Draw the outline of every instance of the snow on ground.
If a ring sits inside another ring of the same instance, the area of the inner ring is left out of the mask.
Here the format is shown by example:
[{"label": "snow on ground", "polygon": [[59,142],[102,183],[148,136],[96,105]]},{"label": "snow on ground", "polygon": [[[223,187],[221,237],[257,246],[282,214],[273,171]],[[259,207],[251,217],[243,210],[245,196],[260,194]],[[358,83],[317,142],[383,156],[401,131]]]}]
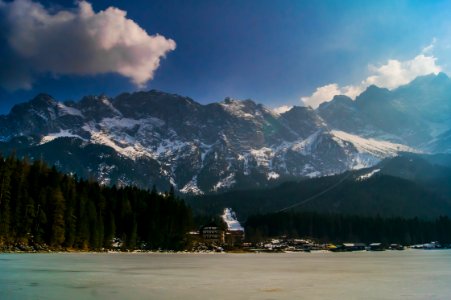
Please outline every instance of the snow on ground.
[{"label": "snow on ground", "polygon": [[140,120],[125,118],[116,117],[112,118],[103,118],[100,124],[103,128],[114,129],[118,129],[122,128],[131,129],[137,125],[141,125],[145,123],[145,120]]},{"label": "snow on ground", "polygon": [[377,169],[373,170],[368,173],[362,175],[357,178],[357,181],[363,181],[368,179],[380,171],[380,169]]},{"label": "snow on ground", "polygon": [[138,135],[137,137],[129,134],[129,130],[139,127],[140,134],[142,130],[150,132],[153,132],[155,127],[164,125],[163,121],[156,118],[134,119],[116,117],[114,118],[104,118],[96,127],[96,124],[86,124],[81,128],[91,134],[91,142],[108,146],[112,148],[123,156],[130,158],[134,160],[140,157],[147,157],[155,159],[162,155],[165,156],[171,155],[178,151],[187,145],[187,143],[175,140],[173,141],[166,139],[161,140],[157,147],[149,144],[150,140],[145,138],[145,134]]},{"label": "snow on ground", "polygon": [[275,153],[273,149],[267,147],[263,147],[259,149],[252,149],[251,148],[250,153],[252,156],[256,161],[258,166],[260,166],[271,167],[271,163]]},{"label": "snow on ground", "polygon": [[91,133],[91,142],[111,147],[117,152],[122,155],[129,158],[134,160],[140,157],[146,156],[152,158],[154,158],[152,154],[138,142],[129,143],[128,145],[123,147],[117,144],[113,138],[106,132],[97,129],[93,126],[86,125],[81,128]]},{"label": "snow on ground", "polygon": [[267,176],[267,180],[271,180],[272,179],[274,180],[279,178],[280,176],[279,174],[273,171],[272,171],[268,173]]},{"label": "snow on ground", "polygon": [[[30,113],[38,116],[47,122],[49,119],[44,113],[38,110],[34,109],[29,109],[29,111]],[[55,118],[55,114],[53,110],[49,108],[47,110],[50,116],[50,120],[54,120]]]},{"label": "snow on ground", "polygon": [[310,178],[314,178],[318,177],[322,175],[319,171],[315,171],[305,174],[305,176]]},{"label": "snow on ground", "polygon": [[[375,165],[380,162],[381,158],[378,157],[368,153],[353,153],[351,157],[350,163],[348,165],[349,168],[353,170],[357,170],[374,166]],[[392,155],[388,155],[386,156],[390,156]]]},{"label": "snow on ground", "polygon": [[61,115],[70,115],[84,117],[84,116],[81,111],[75,108],[67,106],[62,103],[58,102],[57,106],[58,106],[60,116]]},{"label": "snow on ground", "polygon": [[114,107],[110,100],[109,101],[108,97],[104,96],[100,96],[100,98],[101,102],[110,108],[114,113],[118,115],[122,115],[122,113]]},{"label": "snow on ground", "polygon": [[243,109],[245,109],[245,104],[241,101],[232,99],[228,99],[227,102],[220,102],[220,104],[224,109],[225,110],[231,114],[237,117],[247,119],[251,119],[255,117],[251,114],[244,112]]},{"label": "snow on ground", "polygon": [[201,157],[202,167],[203,165],[205,160],[205,156],[206,157],[208,153],[209,154],[212,149],[214,144],[210,144],[200,143]]},{"label": "snow on ground", "polygon": [[314,147],[317,143],[321,130],[318,130],[304,140],[294,142],[291,147],[291,151],[297,152],[303,155],[309,155],[313,153],[314,149]]},{"label": "snow on ground", "polygon": [[41,138],[40,145],[41,143],[41,145],[52,141],[58,138],[63,137],[73,137],[78,138],[82,140],[86,140],[84,139],[78,135],[72,133],[68,130],[60,130],[59,132],[55,133],[50,133],[47,135]]},{"label": "snow on ground", "polygon": [[196,175],[180,190],[180,192],[188,194],[200,195],[204,194],[202,190],[198,187],[197,182],[197,175]]},{"label": "snow on ground", "polygon": [[225,208],[222,217],[223,221],[226,223],[229,231],[244,231],[244,229],[239,222],[236,217],[236,215],[231,208]]},{"label": "snow on ground", "polygon": [[113,170],[117,168],[116,166],[112,165],[111,166],[106,164],[107,163],[100,163],[98,166],[98,180],[101,185],[109,185],[111,182],[110,175]]},{"label": "snow on ground", "polygon": [[213,186],[213,191],[217,191],[225,188],[229,188],[233,186],[236,182],[234,172],[227,176],[227,177],[220,180]]},{"label": "snow on ground", "polygon": [[163,139],[158,146],[155,151],[155,156],[159,157],[162,156],[169,156],[174,154],[178,152],[186,146],[190,144],[188,143],[177,140],[175,140]]},{"label": "snow on ground", "polygon": [[356,148],[359,153],[369,153],[377,157],[382,158],[392,156],[396,156],[400,152],[418,152],[418,151],[410,147],[400,144],[392,143],[390,142],[372,139],[367,139],[354,135],[341,131],[336,130],[332,130],[331,133],[335,141],[341,144],[344,142],[348,142],[352,144]]},{"label": "snow on ground", "polygon": [[243,163],[243,173],[244,175],[248,175],[250,174],[249,163],[249,154],[247,153],[243,154],[238,154],[237,159],[238,161],[242,161]]}]

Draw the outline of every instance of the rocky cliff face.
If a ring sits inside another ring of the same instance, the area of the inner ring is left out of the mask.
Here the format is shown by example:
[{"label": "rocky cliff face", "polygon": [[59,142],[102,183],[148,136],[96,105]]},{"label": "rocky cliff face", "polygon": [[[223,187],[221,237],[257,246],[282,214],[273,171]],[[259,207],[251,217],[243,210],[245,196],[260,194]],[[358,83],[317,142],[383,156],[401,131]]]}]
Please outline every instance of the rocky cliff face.
[{"label": "rocky cliff face", "polygon": [[[304,107],[295,107],[281,115],[250,100],[241,101],[228,98],[221,102],[202,105],[189,98],[154,90],[120,95],[114,99],[103,96],[88,96],[77,102],[62,103],[45,94],[38,95],[31,101],[15,106],[8,115],[0,117],[0,150],[7,152],[15,150],[18,155],[26,155],[34,159],[42,158],[64,171],[95,178],[106,184],[133,184],[148,188],[154,183],[161,189],[167,189],[171,183],[181,192],[195,194],[213,192],[234,188],[266,186],[278,181],[296,178],[321,176],[374,165],[383,158],[393,156],[400,152],[432,151],[437,152],[450,152],[451,83],[444,74],[417,79],[410,84],[393,91],[371,87],[354,100],[339,95],[316,110]],[[428,86],[434,99],[420,100],[428,96]],[[433,114],[440,112],[439,117],[435,120]],[[439,111],[435,106],[443,106]]]}]

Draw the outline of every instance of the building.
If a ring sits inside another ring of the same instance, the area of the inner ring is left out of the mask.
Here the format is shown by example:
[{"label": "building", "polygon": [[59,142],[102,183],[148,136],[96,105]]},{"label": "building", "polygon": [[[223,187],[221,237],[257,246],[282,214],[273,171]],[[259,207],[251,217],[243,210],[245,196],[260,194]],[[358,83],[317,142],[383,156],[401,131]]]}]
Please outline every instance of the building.
[{"label": "building", "polygon": [[384,245],[383,247],[382,243],[372,243],[369,245],[369,249],[372,251],[381,251],[385,250]]},{"label": "building", "polygon": [[200,236],[202,241],[208,244],[225,245],[232,247],[241,246],[244,240],[244,229],[239,222],[236,217],[235,213],[229,208],[225,208],[222,216],[221,214],[221,219],[218,223],[212,220],[211,222],[201,227],[199,231]]},{"label": "building", "polygon": [[213,221],[201,227],[199,232],[201,237],[204,242],[211,244],[215,244],[220,245],[224,244],[225,240],[225,234],[224,230],[215,222]]},{"label": "building", "polygon": [[359,251],[366,250],[366,245],[363,243],[343,243],[343,247],[345,251]]}]

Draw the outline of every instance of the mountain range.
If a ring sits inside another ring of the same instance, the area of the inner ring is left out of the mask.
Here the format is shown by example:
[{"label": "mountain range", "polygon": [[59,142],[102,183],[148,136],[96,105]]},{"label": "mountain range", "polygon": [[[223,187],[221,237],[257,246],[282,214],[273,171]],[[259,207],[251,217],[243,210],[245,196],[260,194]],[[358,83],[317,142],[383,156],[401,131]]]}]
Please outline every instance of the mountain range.
[{"label": "mountain range", "polygon": [[450,154],[431,155],[407,153],[403,153],[395,157],[384,159],[373,167],[350,171],[340,174],[322,177],[286,182],[270,188],[238,190],[221,193],[189,197],[187,201],[197,214],[219,214],[223,207],[233,207],[242,221],[251,215],[263,214],[285,211],[315,212],[323,214],[348,215],[389,218],[398,217],[406,218],[435,219],[441,216],[451,216],[451,158]]},{"label": "mountain range", "polygon": [[15,105],[7,115],[0,116],[0,151],[5,154],[13,152],[20,156],[43,160],[58,167],[62,171],[86,178],[93,178],[107,185],[136,185],[145,189],[155,185],[161,190],[167,190],[171,184],[181,193],[198,195],[238,189],[269,187],[284,181],[326,176],[374,166],[386,158],[395,157],[402,153],[451,153],[451,80],[444,73],[416,78],[410,83],[393,90],[370,86],[354,100],[339,95],[315,108],[296,106],[281,114],[251,100],[238,100],[227,98],[221,102],[202,105],[190,98],[154,90],[146,92],[125,93],[113,98],[105,96],[87,96],[79,101],[60,102],[46,94],[40,94],[28,102]]}]

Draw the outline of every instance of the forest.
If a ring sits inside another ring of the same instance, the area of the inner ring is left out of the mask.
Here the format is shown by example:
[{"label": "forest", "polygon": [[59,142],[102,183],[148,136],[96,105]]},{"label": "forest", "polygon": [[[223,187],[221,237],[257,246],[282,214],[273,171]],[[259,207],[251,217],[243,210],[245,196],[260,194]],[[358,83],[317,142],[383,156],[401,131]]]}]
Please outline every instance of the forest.
[{"label": "forest", "polygon": [[397,217],[393,218],[370,217],[330,214],[321,214],[313,212],[281,212],[269,214],[249,216],[245,226],[247,238],[251,241],[257,242],[269,237],[279,237],[285,235],[292,238],[311,238],[319,241],[340,243],[347,242],[361,242],[365,243],[380,242],[385,244],[396,243],[405,245],[420,244],[432,241],[439,241],[443,244],[451,244],[451,219],[445,215],[434,220],[413,218],[409,219]]},{"label": "forest", "polygon": [[[264,214],[276,212],[292,206],[294,211],[305,212],[309,211],[324,214],[352,215],[387,218],[397,217],[404,218],[435,219],[443,215],[451,216],[451,191],[449,183],[451,179],[451,173],[446,173],[444,177],[434,178],[432,182],[420,180],[410,180],[387,174],[382,171],[365,180],[357,180],[359,172],[355,171],[329,176],[284,182],[274,187],[242,190],[234,190],[222,193],[213,193],[186,198],[196,214],[211,214],[221,212],[224,207],[232,207],[239,215],[243,219],[255,214]],[[313,197],[313,201],[304,201]],[[331,185],[336,188],[330,189]],[[336,185],[337,181],[342,183]],[[328,190],[327,194],[322,192]]]},{"label": "forest", "polygon": [[6,158],[0,157],[0,250],[17,249],[61,249],[90,250],[111,249],[115,240],[122,250],[145,249],[183,249],[186,243],[185,234],[192,225],[191,209],[174,194],[174,190],[160,194],[154,187],[151,191],[130,187],[103,186],[92,180],[79,179],[75,176],[62,174],[54,167],[50,167],[41,161],[30,162],[26,159],[22,160],[10,156]]},{"label": "forest", "polygon": [[[191,207],[178,197],[171,186],[168,191],[160,193],[155,189],[145,190],[129,186],[120,187],[112,186],[104,186],[93,180],[81,179],[74,175],[64,174],[40,161],[31,162],[26,159],[18,159],[12,155],[6,158],[0,157],[0,251],[21,250],[25,251],[42,250],[72,250],[95,251],[113,249],[125,251],[137,249],[152,250],[175,250],[190,249],[191,242],[187,233],[215,219],[220,221],[219,214],[209,211],[211,203],[197,202],[197,213],[193,217]],[[246,228],[246,241],[257,242],[270,237],[287,236],[291,237],[310,238],[326,242],[374,242],[412,244],[423,243],[436,240],[447,244],[451,243],[451,220],[446,215],[433,218],[426,218],[335,213],[326,211],[305,211],[269,212],[259,213],[250,194],[248,199],[234,198],[241,201],[241,205],[254,206],[253,214],[250,206],[246,214],[241,214],[241,209],[235,209]],[[280,197],[274,197],[272,201],[278,202],[285,189],[290,193],[291,185],[284,184],[277,188]],[[199,209],[203,203],[204,214]],[[258,196],[259,192],[255,192],[254,197]]]}]

